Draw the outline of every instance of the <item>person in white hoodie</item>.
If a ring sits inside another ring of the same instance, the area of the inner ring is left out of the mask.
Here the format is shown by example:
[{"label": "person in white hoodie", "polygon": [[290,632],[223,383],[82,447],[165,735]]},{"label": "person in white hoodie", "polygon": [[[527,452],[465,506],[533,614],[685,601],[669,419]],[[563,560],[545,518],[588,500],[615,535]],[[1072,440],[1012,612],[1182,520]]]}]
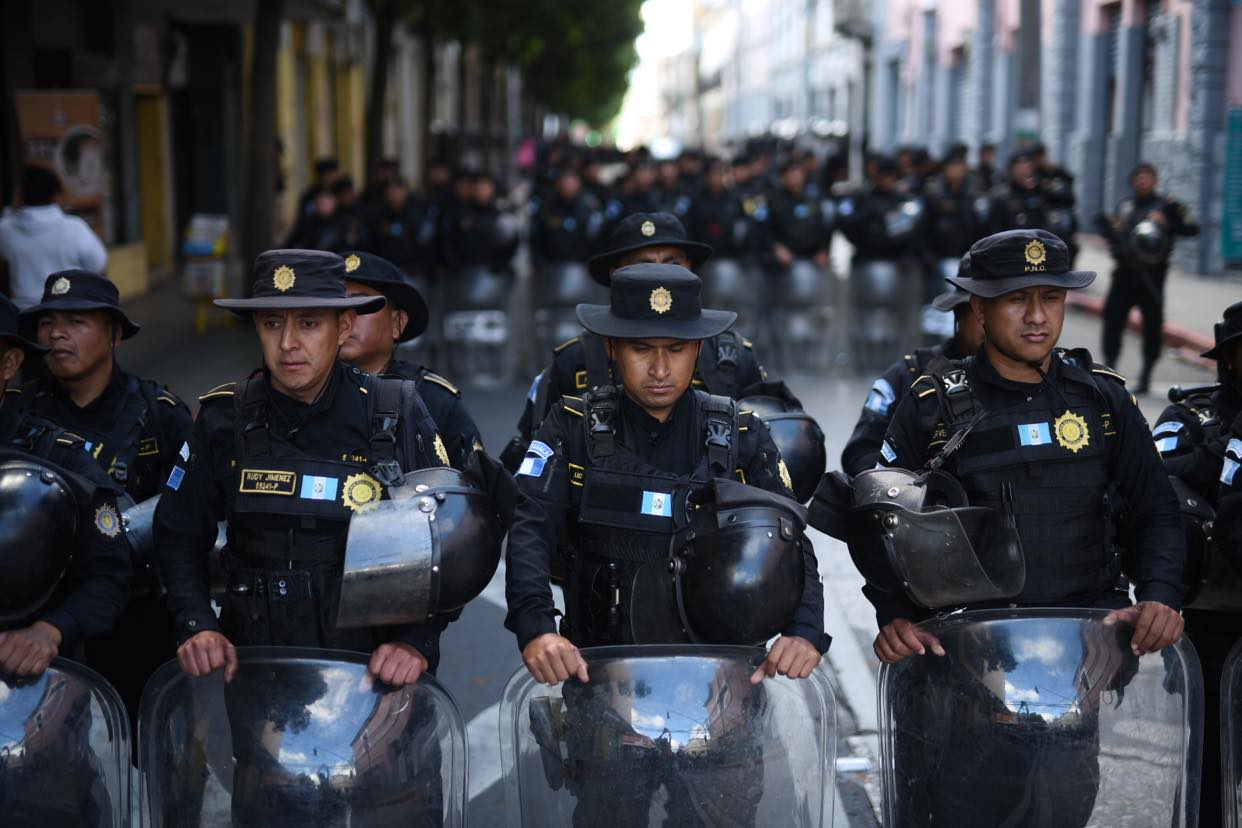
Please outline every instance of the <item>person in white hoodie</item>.
[{"label": "person in white hoodie", "polygon": [[9,276],[9,296],[21,310],[39,303],[42,295],[44,282],[48,274],[70,269],[80,269],[102,274],[107,262],[106,249],[98,237],[81,218],[65,213],[61,207],[62,186],[56,172],[44,166],[29,164],[24,168],[20,188],[22,206],[5,212],[0,219],[0,256],[7,264]]}]

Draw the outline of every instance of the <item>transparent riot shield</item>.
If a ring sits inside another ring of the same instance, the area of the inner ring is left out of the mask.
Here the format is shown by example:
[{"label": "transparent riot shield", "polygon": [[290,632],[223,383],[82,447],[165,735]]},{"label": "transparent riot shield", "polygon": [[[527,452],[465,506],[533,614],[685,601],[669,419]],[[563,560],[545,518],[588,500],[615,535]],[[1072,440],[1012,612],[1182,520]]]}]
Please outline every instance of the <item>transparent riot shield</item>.
[{"label": "transparent riot shield", "polygon": [[892,826],[1058,826],[1193,826],[1197,824],[1200,744],[1202,733],[1202,676],[1195,650],[1185,639],[1159,653],[1136,657],[1129,648],[1134,629],[1128,624],[1104,625],[1105,610],[1023,609],[971,611],[926,622],[920,626],[938,637],[947,655],[914,656],[881,668],[879,685],[884,824]]},{"label": "transparent riot shield", "polygon": [[763,653],[757,648],[680,645],[586,648],[590,682],[570,681],[553,688],[537,683],[523,667],[508,682],[501,707],[501,755],[505,786],[507,822],[511,826],[608,825],[731,826],[830,826],[834,797],[835,703],[826,677],[818,669],[808,680],[769,679],[753,686],[749,680]]},{"label": "transparent riot shield", "polygon": [[495,272],[484,266],[470,266],[446,278],[442,288],[443,307],[442,328],[447,349],[447,360],[453,376],[469,377],[475,381],[502,383],[508,378],[510,366],[508,342],[510,333],[508,305],[514,279],[509,274]]},{"label": "transparent riot shield", "polygon": [[223,825],[275,828],[282,826],[463,826],[466,780],[465,725],[452,698],[429,675],[400,690],[371,683],[363,654],[302,648],[238,647],[239,667],[228,684],[220,671],[199,679],[188,678],[172,661],[153,676],[144,693],[139,723],[142,824],[175,828]]},{"label": "transparent riot shield", "polygon": [[745,262],[729,258],[711,258],[701,266],[698,272],[702,280],[703,304],[707,307],[729,309],[739,313],[733,329],[749,337],[755,336],[755,310],[760,302],[761,274],[754,272]]},{"label": "transparent riot shield", "polygon": [[880,371],[907,349],[919,344],[919,311],[922,289],[919,262],[912,260],[890,260],[869,259],[854,262],[849,282],[852,329],[850,335],[856,367],[869,371]]},{"label": "transparent riot shield", "polygon": [[129,825],[130,810],[130,744],[128,718],[117,692],[100,676],[80,664],[57,658],[41,676],[32,679],[0,678],[0,823],[18,826],[90,826],[100,828]]},{"label": "transparent riot shield", "polygon": [[541,368],[555,346],[580,334],[582,330],[573,311],[579,303],[608,303],[608,289],[594,281],[585,265],[577,262],[550,262],[532,275],[531,304],[534,322],[535,350]]},{"label": "transparent riot shield", "polygon": [[1224,664],[1220,689],[1221,693],[1220,727],[1221,775],[1223,792],[1222,815],[1226,828],[1237,828],[1242,825],[1242,641],[1238,641],[1231,650]]},{"label": "transparent riot shield", "polygon": [[829,368],[837,350],[831,338],[834,334],[836,279],[830,267],[820,267],[811,259],[800,258],[795,260],[789,267],[775,272],[765,289],[768,327],[778,363],[783,369],[811,373],[821,373]]}]

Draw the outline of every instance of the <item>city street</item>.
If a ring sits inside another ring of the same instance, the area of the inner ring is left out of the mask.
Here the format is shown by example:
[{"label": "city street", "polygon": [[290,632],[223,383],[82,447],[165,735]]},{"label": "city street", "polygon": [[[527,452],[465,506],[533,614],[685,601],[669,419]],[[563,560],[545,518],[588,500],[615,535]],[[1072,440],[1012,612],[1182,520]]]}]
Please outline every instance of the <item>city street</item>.
[{"label": "city street", "polygon": [[[859,828],[876,824],[872,808],[879,809],[877,721],[875,686],[879,665],[870,648],[875,632],[873,611],[860,592],[861,582],[844,545],[812,531],[826,594],[825,627],[835,640],[822,669],[829,670],[837,693],[839,734],[836,824]],[[504,800],[499,751],[499,703],[505,683],[521,664],[514,637],[503,628],[505,609],[502,565],[489,587],[465,609],[461,619],[450,626],[443,639],[443,660],[437,677],[455,697],[469,726],[469,822],[477,827],[502,823]],[[190,401],[211,387],[250,370],[256,359],[254,335],[246,323],[212,329],[204,337],[196,337],[191,327],[192,309],[172,283],[129,305],[136,319],[147,324],[142,336],[159,347],[119,352],[126,367],[141,374],[167,377],[174,390]],[[869,378],[793,376],[786,379],[826,432],[830,467],[838,467],[840,449],[850,433],[871,382]],[[463,387],[464,398],[492,451],[498,451],[514,433],[529,381],[519,378],[501,387],[481,387],[460,376],[451,378]],[[1138,400],[1149,422],[1159,415],[1169,385],[1210,383],[1214,377],[1204,368],[1168,356],[1158,364],[1151,393]],[[1100,328],[1097,318],[1072,311],[1066,322],[1061,344],[1098,348]],[[1138,336],[1128,333],[1119,370],[1133,374],[1138,368]]]}]

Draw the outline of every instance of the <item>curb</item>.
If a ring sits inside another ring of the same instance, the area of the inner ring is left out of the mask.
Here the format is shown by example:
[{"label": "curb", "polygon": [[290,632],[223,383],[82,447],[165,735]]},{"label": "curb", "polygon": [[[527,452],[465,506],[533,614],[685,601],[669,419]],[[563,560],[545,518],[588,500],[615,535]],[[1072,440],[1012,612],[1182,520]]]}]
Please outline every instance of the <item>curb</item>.
[{"label": "curb", "polygon": [[[1214,371],[1216,362],[1204,358],[1200,355],[1214,346],[1214,338],[1192,330],[1176,323],[1166,321],[1162,327],[1163,346],[1176,352],[1176,357],[1181,360]],[[1103,316],[1105,298],[1079,292],[1070,292],[1067,298],[1068,305],[1076,311],[1099,317]],[[1131,309],[1127,321],[1127,330],[1142,332],[1142,319],[1138,309]]]}]

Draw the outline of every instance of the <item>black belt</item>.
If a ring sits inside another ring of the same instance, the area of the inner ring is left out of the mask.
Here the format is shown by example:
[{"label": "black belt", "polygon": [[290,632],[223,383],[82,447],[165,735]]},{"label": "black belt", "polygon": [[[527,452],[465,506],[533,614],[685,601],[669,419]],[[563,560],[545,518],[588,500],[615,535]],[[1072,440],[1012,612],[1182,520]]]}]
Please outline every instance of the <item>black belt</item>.
[{"label": "black belt", "polygon": [[295,602],[310,601],[313,596],[310,571],[304,569],[270,570],[239,569],[229,572],[227,576],[227,593],[243,597],[266,597],[273,601]]}]

